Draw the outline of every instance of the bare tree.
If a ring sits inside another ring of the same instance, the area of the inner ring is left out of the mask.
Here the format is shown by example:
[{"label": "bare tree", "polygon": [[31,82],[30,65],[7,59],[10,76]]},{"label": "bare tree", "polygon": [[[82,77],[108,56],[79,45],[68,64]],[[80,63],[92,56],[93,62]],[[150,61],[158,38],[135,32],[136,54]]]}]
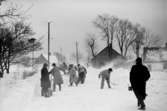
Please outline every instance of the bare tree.
[{"label": "bare tree", "polygon": [[116,23],[118,24],[115,26],[116,33],[115,31],[116,40],[117,40],[121,55],[126,57],[127,52],[129,48],[135,40],[136,38],[136,36],[133,30],[132,29],[132,23],[127,20],[120,20]]},{"label": "bare tree", "polygon": [[[0,4],[0,22],[3,23],[1,22],[6,23],[13,21],[17,21],[16,20],[25,18],[25,12],[21,11],[20,7],[19,7],[15,4],[11,2],[12,3],[7,6],[9,7],[2,7]],[[2,9],[4,10],[1,10]]]},{"label": "bare tree", "polygon": [[25,24],[24,21],[20,21],[13,24],[12,23],[10,27],[5,26],[1,27],[0,28],[0,61],[0,70],[2,73],[6,70],[9,74],[10,63],[16,58],[29,53],[30,52],[34,51],[42,49],[41,48],[41,43],[39,41],[35,41],[33,44],[29,42],[29,37],[30,37],[34,34],[30,26],[30,25]]},{"label": "bare tree", "polygon": [[152,46],[158,47],[162,46],[163,42],[161,38],[157,35],[154,34],[148,30],[145,31],[144,43],[144,47],[154,47]]},{"label": "bare tree", "polygon": [[142,45],[144,45],[145,34],[146,30],[144,27],[142,27],[138,24],[134,26],[133,29],[135,33],[136,37],[136,38],[133,44],[132,45],[133,50],[136,55],[136,57],[139,57],[140,55],[140,50]]},{"label": "bare tree", "polygon": [[110,16],[106,14],[102,14],[104,15],[98,15],[98,16],[93,23],[94,23],[95,26],[99,29],[100,29],[100,30],[103,35],[104,40],[108,43],[105,44],[107,44],[109,53],[108,53],[110,57],[111,52],[110,54],[110,50],[112,47],[113,38],[114,32],[114,26],[115,24],[118,20],[118,18],[114,16]]},{"label": "bare tree", "polygon": [[[148,30],[146,30],[145,33],[144,40],[143,41],[144,45],[143,43],[144,48],[143,46],[143,52],[142,57],[143,55],[143,60],[145,60],[148,53],[149,55],[149,52],[152,51],[152,54],[154,50],[155,51],[154,54],[155,53],[158,53],[156,52],[155,50],[161,49],[160,48],[164,42],[163,41],[159,36],[152,33]],[[160,55],[161,58],[161,53],[159,53]],[[147,50],[151,50],[150,51],[149,51]]]},{"label": "bare tree", "polygon": [[[87,34],[88,38],[86,40],[86,46],[88,49],[88,54],[89,56],[92,55],[90,56],[95,57],[97,53],[97,45],[96,40],[97,40],[95,36],[95,34],[92,34],[91,33]],[[89,54],[90,53],[92,54]]]}]

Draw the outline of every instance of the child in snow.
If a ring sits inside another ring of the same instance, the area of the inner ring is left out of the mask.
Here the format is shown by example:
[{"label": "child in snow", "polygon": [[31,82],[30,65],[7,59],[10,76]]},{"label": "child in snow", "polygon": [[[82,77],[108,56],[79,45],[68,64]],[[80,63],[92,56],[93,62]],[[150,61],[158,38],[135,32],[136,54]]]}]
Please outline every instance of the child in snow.
[{"label": "child in snow", "polygon": [[101,81],[101,87],[99,88],[103,89],[104,85],[105,80],[106,81],[109,89],[110,87],[111,89],[110,82],[110,73],[112,72],[112,68],[108,68],[110,69],[103,70],[102,73],[101,71],[98,77],[101,78],[102,78]]}]

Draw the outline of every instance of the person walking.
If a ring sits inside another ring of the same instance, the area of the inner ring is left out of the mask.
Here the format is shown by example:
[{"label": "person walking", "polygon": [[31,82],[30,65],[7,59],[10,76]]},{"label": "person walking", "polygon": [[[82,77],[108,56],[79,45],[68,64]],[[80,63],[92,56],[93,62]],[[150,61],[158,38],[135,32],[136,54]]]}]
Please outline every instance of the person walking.
[{"label": "person walking", "polygon": [[49,73],[51,73],[51,74],[53,77],[53,91],[56,91],[56,85],[60,86],[59,87],[59,91],[61,91],[61,84],[63,84],[63,79],[59,69],[54,62],[52,65],[53,67]]},{"label": "person walking", "polygon": [[49,89],[51,85],[49,77],[49,73],[47,67],[48,66],[45,62],[45,64],[43,64],[43,68],[41,70],[41,96],[47,97],[51,96],[49,94]]},{"label": "person walking", "polygon": [[83,66],[79,64],[78,65],[78,75],[77,86],[81,81],[81,84],[84,84],[87,72],[86,68]]},{"label": "person walking", "polygon": [[110,73],[113,71],[112,68],[107,68],[109,69],[104,70],[101,72],[100,73],[98,77],[101,78],[101,87],[99,88],[103,89],[104,87],[104,82],[106,81],[109,89],[110,87],[111,89],[110,80]]},{"label": "person walking", "polygon": [[74,82],[77,86],[77,82],[76,84],[77,80],[76,69],[72,63],[69,69],[69,77],[70,75],[69,81],[70,85],[68,86],[73,86],[73,84]]},{"label": "person walking", "polygon": [[144,102],[145,99],[147,95],[146,92],[146,83],[150,77],[150,73],[148,69],[145,65],[142,64],[142,60],[139,56],[136,60],[136,65],[133,65],[130,72],[130,80],[131,86],[129,88],[131,91],[132,89],[137,99],[137,104],[139,108],[139,109],[144,110],[146,106]]}]

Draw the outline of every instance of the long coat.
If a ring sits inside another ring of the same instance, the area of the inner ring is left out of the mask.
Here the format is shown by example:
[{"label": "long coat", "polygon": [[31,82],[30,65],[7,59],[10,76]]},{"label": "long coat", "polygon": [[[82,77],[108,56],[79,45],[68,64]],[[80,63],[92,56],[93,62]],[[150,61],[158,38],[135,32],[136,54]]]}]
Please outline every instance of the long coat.
[{"label": "long coat", "polygon": [[49,73],[47,69],[48,68],[43,67],[41,70],[41,87],[44,88],[49,88],[51,85],[49,77]]},{"label": "long coat", "polygon": [[146,66],[145,66],[141,64],[142,65],[136,65],[132,66],[130,73],[130,82],[133,90],[135,94],[138,99],[145,99],[146,95],[146,81],[150,78],[150,74]]},{"label": "long coat", "polygon": [[70,80],[69,79],[70,83],[76,82],[77,81],[77,77],[75,68],[72,68],[69,70]]},{"label": "long coat", "polygon": [[57,84],[63,84],[63,79],[61,74],[59,68],[55,67],[49,72],[52,74],[54,78],[54,82]]}]

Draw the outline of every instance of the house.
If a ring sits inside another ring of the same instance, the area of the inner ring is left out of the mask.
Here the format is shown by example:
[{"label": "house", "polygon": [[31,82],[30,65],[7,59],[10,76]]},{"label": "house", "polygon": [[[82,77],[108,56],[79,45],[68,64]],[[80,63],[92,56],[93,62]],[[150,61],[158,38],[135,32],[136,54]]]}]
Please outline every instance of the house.
[{"label": "house", "polygon": [[47,61],[46,56],[45,58],[43,54],[40,55],[40,56],[35,59],[35,64],[39,64],[48,63],[48,59]]},{"label": "house", "polygon": [[167,53],[167,44],[166,42],[165,47],[145,47],[144,54],[142,55],[144,55],[143,59],[145,63],[149,65],[150,69],[155,70],[160,70],[167,69],[167,55],[166,57]]},{"label": "house", "polygon": [[110,49],[110,57],[109,54],[109,47],[106,47],[101,51],[93,58],[92,57],[91,63],[93,67],[99,68],[106,65],[107,64],[113,62],[114,66],[115,65],[119,63],[123,61],[121,60],[126,60],[124,59],[126,58],[121,55],[115,50],[111,48]]}]

